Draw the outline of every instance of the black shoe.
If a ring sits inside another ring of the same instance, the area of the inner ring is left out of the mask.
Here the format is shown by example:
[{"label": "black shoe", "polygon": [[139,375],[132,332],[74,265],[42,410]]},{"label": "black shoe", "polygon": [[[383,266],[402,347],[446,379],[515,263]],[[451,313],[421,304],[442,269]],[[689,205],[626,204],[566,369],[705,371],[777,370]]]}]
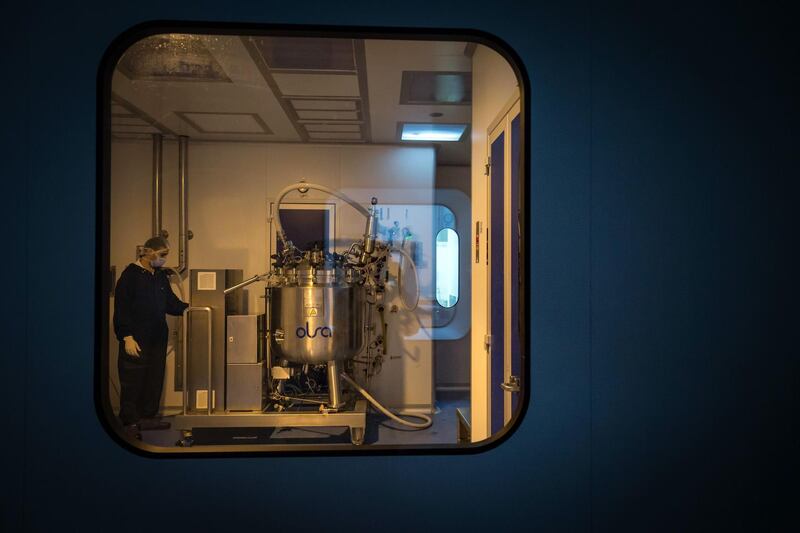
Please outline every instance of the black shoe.
[{"label": "black shoe", "polygon": [[153,417],[151,418],[144,418],[140,419],[138,426],[143,430],[162,430],[169,429],[172,425],[168,422],[163,421],[160,417]]},{"label": "black shoe", "polygon": [[140,427],[136,424],[124,425],[123,429],[125,436],[131,439],[140,440],[142,439],[140,431]]}]

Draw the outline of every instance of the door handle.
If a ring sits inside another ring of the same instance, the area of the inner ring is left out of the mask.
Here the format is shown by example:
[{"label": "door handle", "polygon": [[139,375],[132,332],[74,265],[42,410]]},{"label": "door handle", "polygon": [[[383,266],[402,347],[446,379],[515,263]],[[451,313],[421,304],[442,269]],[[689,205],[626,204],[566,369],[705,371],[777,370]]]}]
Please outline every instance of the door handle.
[{"label": "door handle", "polygon": [[520,380],[518,376],[510,375],[508,382],[501,383],[500,386],[501,389],[507,392],[520,392]]}]

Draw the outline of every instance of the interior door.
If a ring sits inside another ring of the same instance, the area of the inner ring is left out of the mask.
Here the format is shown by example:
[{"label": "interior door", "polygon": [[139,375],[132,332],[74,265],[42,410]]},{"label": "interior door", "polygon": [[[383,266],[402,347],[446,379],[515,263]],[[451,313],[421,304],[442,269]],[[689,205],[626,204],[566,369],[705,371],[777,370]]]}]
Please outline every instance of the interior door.
[{"label": "interior door", "polygon": [[504,392],[501,387],[504,382],[505,336],[505,308],[506,290],[504,241],[505,217],[506,145],[507,133],[504,122],[489,136],[489,222],[487,230],[488,248],[487,260],[489,268],[489,329],[490,334],[488,344],[490,360],[490,425],[491,435],[496,433],[504,426]]},{"label": "interior door", "polygon": [[510,234],[508,250],[507,286],[508,302],[506,308],[508,319],[506,323],[508,341],[504,369],[505,384],[504,389],[504,423],[508,424],[519,403],[521,380],[520,312],[521,280],[520,271],[521,233],[520,192],[520,127],[519,104],[509,113],[510,150],[510,174],[507,183],[507,195],[510,207],[507,227]]},{"label": "interior door", "polygon": [[489,312],[490,400],[491,433],[495,433],[508,423],[517,407],[519,399],[521,368],[519,299],[520,295],[520,220],[519,216],[520,194],[520,107],[518,101],[490,132],[488,149],[489,165],[489,225],[487,232],[489,253],[487,259],[489,266]]}]

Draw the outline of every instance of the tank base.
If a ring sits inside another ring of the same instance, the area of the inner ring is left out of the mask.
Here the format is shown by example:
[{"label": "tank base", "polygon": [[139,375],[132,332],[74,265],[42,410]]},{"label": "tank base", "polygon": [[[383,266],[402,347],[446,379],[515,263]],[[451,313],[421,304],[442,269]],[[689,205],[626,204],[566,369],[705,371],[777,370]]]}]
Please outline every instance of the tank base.
[{"label": "tank base", "polygon": [[349,427],[353,444],[359,445],[363,443],[363,437],[366,431],[366,422],[367,402],[363,400],[356,400],[351,410],[340,409],[335,412],[294,412],[290,411],[261,413],[257,412],[222,412],[209,414],[205,413],[189,413],[176,415],[173,424],[173,428],[181,431],[186,435],[191,435],[192,429],[203,428],[289,428],[316,427]]}]

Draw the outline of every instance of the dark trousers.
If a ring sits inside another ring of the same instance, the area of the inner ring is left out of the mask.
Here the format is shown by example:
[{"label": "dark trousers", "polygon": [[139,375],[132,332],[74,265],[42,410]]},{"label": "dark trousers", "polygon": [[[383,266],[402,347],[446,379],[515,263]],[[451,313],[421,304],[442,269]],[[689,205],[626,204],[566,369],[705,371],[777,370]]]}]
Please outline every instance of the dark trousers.
[{"label": "dark trousers", "polygon": [[158,413],[159,409],[164,377],[167,345],[167,335],[149,342],[142,342],[135,338],[139,343],[142,350],[139,358],[131,357],[125,351],[123,342],[119,343],[118,368],[120,383],[120,412],[119,417],[124,425],[136,423],[142,418],[153,417]]}]

